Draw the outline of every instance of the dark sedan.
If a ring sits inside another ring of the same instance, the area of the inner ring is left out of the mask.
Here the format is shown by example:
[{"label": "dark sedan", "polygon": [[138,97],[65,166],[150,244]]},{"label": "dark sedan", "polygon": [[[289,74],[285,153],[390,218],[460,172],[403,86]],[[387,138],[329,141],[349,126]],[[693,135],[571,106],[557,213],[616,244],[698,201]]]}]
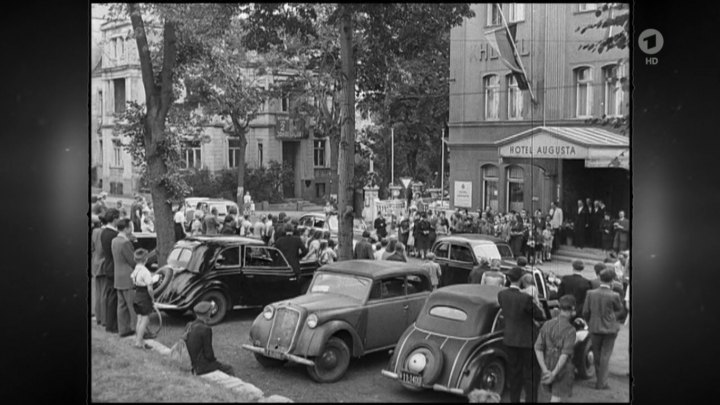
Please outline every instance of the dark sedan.
[{"label": "dark sedan", "polygon": [[442,274],[440,281],[440,286],[467,283],[469,274],[475,266],[480,265],[480,258],[501,260],[501,270],[508,270],[515,265],[515,259],[509,245],[503,240],[492,236],[477,234],[458,234],[439,238],[432,247],[432,251],[435,255],[435,262],[441,266]]},{"label": "dark sedan", "polygon": [[307,288],[315,270],[318,266],[317,262],[301,262],[301,273],[298,279],[282,253],[276,248],[266,246],[256,239],[234,236],[204,236],[187,238],[177,242],[168,257],[167,265],[157,271],[163,278],[157,300],[157,307],[169,314],[179,315],[190,309],[199,301],[209,301],[215,303],[209,324],[216,324],[222,321],[229,310],[240,307],[255,307],[299,295]]}]

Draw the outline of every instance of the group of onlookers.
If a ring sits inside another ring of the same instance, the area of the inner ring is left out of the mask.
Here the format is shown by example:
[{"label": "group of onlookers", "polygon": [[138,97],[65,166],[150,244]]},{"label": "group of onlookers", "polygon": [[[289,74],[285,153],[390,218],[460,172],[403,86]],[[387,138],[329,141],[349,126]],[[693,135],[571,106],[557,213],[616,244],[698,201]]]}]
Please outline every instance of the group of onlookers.
[{"label": "group of onlookers", "polygon": [[107,201],[107,192],[102,192],[97,196],[91,196],[91,218],[93,223],[100,223],[101,218],[105,215],[109,208],[115,208],[119,213],[121,219],[130,219],[131,232],[142,232],[155,233],[154,214],[151,201],[138,194],[134,195],[134,200],[129,207],[126,207],[121,200],[117,200],[113,207]]},{"label": "group of onlookers", "polygon": [[[551,402],[558,402],[571,396],[574,379],[574,362],[577,318],[581,318],[587,323],[591,341],[596,378],[595,389],[609,389],[608,380],[609,361],[620,326],[620,321],[629,312],[629,287],[623,292],[622,278],[627,276],[626,268],[628,252],[619,263],[599,263],[595,265],[596,279],[589,280],[580,274],[585,267],[581,261],[573,262],[574,274],[562,277],[558,291],[559,306],[553,313],[553,318],[548,320],[539,303],[532,275],[527,272],[527,259],[519,257],[516,266],[504,274],[511,286],[498,293],[498,300],[504,316],[503,340],[508,352],[508,381],[511,402],[520,402],[521,391],[525,391],[525,402],[536,402],[540,387],[551,395]],[[506,278],[499,278],[497,282],[488,282],[483,278],[482,284],[504,284]],[[497,272],[484,263],[487,273]],[[478,279],[478,273],[471,275],[471,283]]]},{"label": "group of onlookers", "polygon": [[588,198],[584,201],[579,198],[577,211],[573,217],[573,245],[580,247],[587,247],[600,248],[607,252],[614,251],[617,253],[628,249],[629,243],[629,230],[630,226],[629,221],[622,210],[618,212],[618,217],[614,219],[602,200],[593,200]]}]

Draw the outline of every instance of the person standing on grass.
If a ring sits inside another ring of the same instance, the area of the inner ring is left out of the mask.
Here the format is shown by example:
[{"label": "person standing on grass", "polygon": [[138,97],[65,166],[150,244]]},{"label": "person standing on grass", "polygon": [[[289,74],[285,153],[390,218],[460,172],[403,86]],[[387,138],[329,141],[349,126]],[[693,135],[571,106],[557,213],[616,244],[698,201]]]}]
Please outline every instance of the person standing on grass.
[{"label": "person standing on grass", "polygon": [[134,332],[133,328],[137,320],[135,312],[132,305],[134,301],[134,287],[130,276],[135,268],[134,248],[130,239],[131,229],[131,221],[128,219],[122,219],[117,223],[118,234],[112,241],[111,247],[114,261],[114,287],[117,291],[117,311],[118,331],[121,337],[131,336]]},{"label": "person standing on grass", "polygon": [[93,229],[91,236],[92,262],[91,267],[91,271],[94,278],[95,293],[94,310],[97,324],[104,326],[105,322],[104,310],[105,304],[103,298],[103,292],[107,279],[101,271],[102,265],[104,258],[101,241],[101,235],[106,227],[107,222],[105,216],[98,217],[102,226]]},{"label": "person standing on grass", "polygon": [[203,375],[218,370],[223,372],[231,376],[235,376],[233,368],[229,365],[219,362],[215,357],[212,345],[212,330],[208,323],[213,308],[212,304],[206,301],[202,301],[194,306],[193,310],[196,316],[195,320],[188,324],[186,344],[191,361],[193,374],[198,375]]},{"label": "person standing on grass", "polygon": [[498,301],[504,315],[505,323],[503,334],[503,342],[508,352],[508,379],[510,395],[510,402],[519,404],[522,391],[525,390],[525,402],[537,402],[537,393],[539,388],[540,378],[539,368],[533,349],[538,333],[537,327],[534,321],[545,321],[545,316],[541,309],[534,304],[533,298],[520,290],[519,283],[524,271],[519,267],[514,267],[506,273],[511,283],[510,288],[501,290],[498,294]]},{"label": "person standing on grass", "polygon": [[110,333],[118,333],[117,310],[117,293],[114,287],[114,276],[115,272],[112,248],[112,242],[118,234],[117,226],[120,216],[118,209],[111,208],[106,211],[106,226],[100,235],[100,242],[103,256],[103,260],[101,265],[100,274],[104,276],[105,281],[102,287],[102,301],[104,304],[103,312],[106,331]]},{"label": "person standing on grass", "polygon": [[558,316],[544,323],[540,329],[539,334],[534,346],[535,353],[541,370],[541,386],[543,390],[550,393],[551,397],[550,402],[562,402],[562,399],[572,396],[572,389],[574,378],[573,354],[576,337],[576,331],[570,320],[575,316],[575,298],[571,295],[564,295],[558,300],[560,312]]},{"label": "person standing on grass", "polygon": [[153,312],[154,296],[152,275],[145,265],[147,261],[148,251],[141,248],[134,251],[135,268],[130,276],[135,288],[135,294],[133,304],[133,308],[137,315],[135,342],[135,347],[142,349],[150,349],[151,347],[144,342],[145,331],[149,322],[149,315]]},{"label": "person standing on grass", "polygon": [[607,381],[609,372],[609,362],[620,327],[617,320],[622,314],[623,308],[620,295],[613,291],[611,286],[615,275],[613,270],[605,269],[600,274],[601,287],[587,293],[582,313],[588,324],[594,358],[594,362],[597,378],[595,388],[601,390],[605,390],[610,388]]}]

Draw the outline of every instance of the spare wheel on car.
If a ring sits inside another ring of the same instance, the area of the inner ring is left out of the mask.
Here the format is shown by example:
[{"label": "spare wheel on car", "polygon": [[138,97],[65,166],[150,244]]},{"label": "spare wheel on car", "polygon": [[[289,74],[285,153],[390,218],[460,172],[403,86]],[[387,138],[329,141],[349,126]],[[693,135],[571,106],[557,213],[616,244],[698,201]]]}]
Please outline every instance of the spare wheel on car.
[{"label": "spare wheel on car", "polygon": [[441,375],[443,366],[443,354],[438,343],[428,340],[422,340],[411,343],[403,359],[401,359],[400,366],[401,364],[400,372],[409,374],[401,374],[400,383],[405,387],[412,390],[418,390],[423,388],[412,382],[413,376],[419,375],[421,379],[422,385],[429,385],[434,383]]}]

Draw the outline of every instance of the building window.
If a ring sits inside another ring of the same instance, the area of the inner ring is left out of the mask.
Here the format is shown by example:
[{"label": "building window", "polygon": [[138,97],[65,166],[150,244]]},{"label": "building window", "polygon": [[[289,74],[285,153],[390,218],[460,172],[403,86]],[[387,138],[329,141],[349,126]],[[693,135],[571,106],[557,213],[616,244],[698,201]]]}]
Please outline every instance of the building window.
[{"label": "building window", "polygon": [[508,91],[508,119],[522,119],[524,111],[523,110],[524,103],[522,90],[519,88],[517,80],[514,75],[507,75]]},{"label": "building window", "polygon": [[597,10],[599,5],[598,3],[580,3],[579,6],[579,10],[580,12],[593,11]]},{"label": "building window", "polygon": [[624,100],[624,96],[622,86],[620,79],[620,75],[625,66],[619,65],[611,65],[603,68],[603,85],[604,115],[611,117],[622,116],[622,108]]},{"label": "building window", "polygon": [[112,158],[113,167],[117,167],[119,168],[123,167],[122,156],[122,146],[120,141],[116,139],[112,141],[113,145],[113,160]]},{"label": "building window", "polygon": [[499,5],[498,3],[492,3],[487,5],[488,6],[487,11],[487,26],[491,26],[500,25],[502,21]]},{"label": "building window", "polygon": [[316,198],[324,198],[325,196],[325,183],[317,183],[315,184],[316,192]]},{"label": "building window", "polygon": [[281,97],[281,111],[284,112],[288,112],[289,110],[289,106],[290,102],[289,97],[285,96]]},{"label": "building window", "polygon": [[114,91],[114,103],[115,101],[114,110],[115,113],[124,113],[126,106],[125,79],[113,79]]},{"label": "building window", "polygon": [[263,167],[263,156],[264,158],[263,144],[260,142],[258,142],[258,167]]},{"label": "building window", "polygon": [[510,3],[509,6],[509,22],[517,22],[525,20],[524,11],[524,4]]},{"label": "building window", "polygon": [[228,138],[228,167],[233,168],[238,167],[238,163],[240,159],[240,143],[239,139]]},{"label": "building window", "polygon": [[198,146],[194,147],[188,147],[184,148],[181,155],[184,159],[185,164],[185,168],[196,168],[198,169],[202,167],[202,159],[201,148]]},{"label": "building window", "polygon": [[490,75],[485,77],[483,81],[485,90],[485,120],[494,120],[499,118],[499,93],[500,87],[498,75]]},{"label": "building window", "polygon": [[518,212],[524,208],[524,172],[522,168],[518,166],[510,166],[507,170],[507,196],[508,201],[507,208],[508,212],[513,210]]},{"label": "building window", "polygon": [[326,139],[320,140],[314,140],[314,167],[326,167]]},{"label": "building window", "polygon": [[498,168],[493,165],[486,165],[482,167],[483,189],[483,204],[481,208],[484,208],[490,206],[492,210],[499,211],[498,202],[498,187],[499,175]]},{"label": "building window", "polygon": [[578,118],[590,117],[592,112],[592,88],[591,84],[592,80],[591,69],[588,67],[583,67],[575,69],[574,74],[576,90],[576,109],[575,113]]}]

